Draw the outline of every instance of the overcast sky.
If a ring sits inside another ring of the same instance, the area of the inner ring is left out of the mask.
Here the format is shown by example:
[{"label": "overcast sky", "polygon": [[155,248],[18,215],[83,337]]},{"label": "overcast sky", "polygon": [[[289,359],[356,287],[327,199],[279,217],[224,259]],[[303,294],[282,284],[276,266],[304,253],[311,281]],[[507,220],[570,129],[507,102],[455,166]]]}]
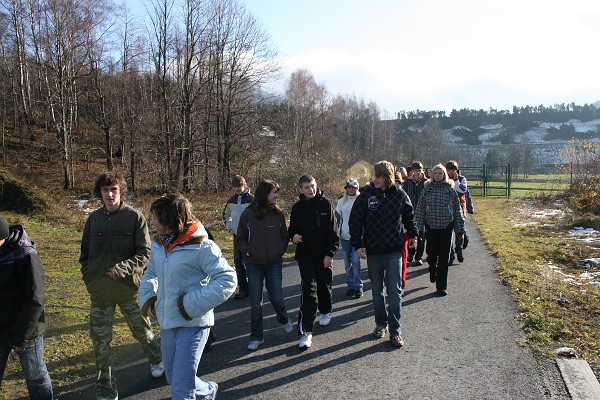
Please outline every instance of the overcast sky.
[{"label": "overcast sky", "polygon": [[574,102],[579,105],[600,101],[600,0],[342,0],[246,0],[247,9],[261,21],[282,58],[285,70],[280,87],[293,71],[303,67],[310,70],[318,83],[324,84],[331,94],[352,94],[377,103],[381,109],[393,114],[401,110],[450,110],[454,108],[512,109],[513,105],[549,105]]}]

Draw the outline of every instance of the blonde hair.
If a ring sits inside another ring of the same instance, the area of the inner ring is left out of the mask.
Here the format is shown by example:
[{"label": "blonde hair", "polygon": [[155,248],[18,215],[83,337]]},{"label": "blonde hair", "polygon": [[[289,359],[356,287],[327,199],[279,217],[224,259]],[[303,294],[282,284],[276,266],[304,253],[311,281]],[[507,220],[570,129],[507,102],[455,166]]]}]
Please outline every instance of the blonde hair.
[{"label": "blonde hair", "polygon": [[442,170],[444,174],[444,179],[441,181],[447,184],[451,184],[451,183],[446,167],[442,164],[441,163],[436,165],[431,169],[431,175],[430,182],[434,182],[433,174],[436,169]]},{"label": "blonde hair", "polygon": [[[343,206],[349,200],[349,196],[347,191],[345,187],[344,189],[344,192],[341,203]],[[356,190],[356,194],[352,197],[358,197],[360,194],[360,192],[358,188]]]}]

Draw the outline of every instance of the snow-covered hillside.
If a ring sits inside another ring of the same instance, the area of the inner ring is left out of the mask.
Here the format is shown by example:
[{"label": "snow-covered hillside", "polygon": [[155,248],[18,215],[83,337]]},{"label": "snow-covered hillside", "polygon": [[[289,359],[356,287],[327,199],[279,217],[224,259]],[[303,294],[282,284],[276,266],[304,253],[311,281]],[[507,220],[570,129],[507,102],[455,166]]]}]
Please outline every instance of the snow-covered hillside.
[{"label": "snow-covered hillside", "polygon": [[[514,144],[531,145],[534,156],[536,165],[554,164],[558,161],[561,162],[561,153],[568,145],[568,140],[544,140],[544,138],[549,132],[550,127],[558,129],[563,125],[572,125],[577,133],[597,132],[600,127],[600,119],[584,122],[574,119],[564,123],[537,122],[537,127],[529,130],[522,134],[516,135],[514,139]],[[446,143],[453,143],[461,147],[477,147],[476,152],[483,155],[497,146],[499,150],[510,145],[502,145],[499,138],[505,133],[505,127],[501,124],[496,124],[492,125],[486,125],[479,127],[486,132],[477,136],[481,141],[481,145],[477,146],[472,146],[461,144],[462,139],[453,133],[458,130],[471,130],[463,126],[455,126],[443,131],[443,136]],[[596,142],[600,142],[600,138],[588,139]]]}]

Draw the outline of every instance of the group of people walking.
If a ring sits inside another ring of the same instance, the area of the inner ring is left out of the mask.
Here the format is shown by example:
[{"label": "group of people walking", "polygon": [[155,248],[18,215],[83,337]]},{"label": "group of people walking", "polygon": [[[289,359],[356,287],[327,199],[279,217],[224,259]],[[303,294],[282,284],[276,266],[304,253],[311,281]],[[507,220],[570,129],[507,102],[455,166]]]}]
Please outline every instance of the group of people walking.
[{"label": "group of people walking", "polygon": [[[446,295],[448,267],[454,234],[456,256],[461,263],[465,213],[461,207],[460,190],[466,191],[466,180],[461,181],[456,162],[433,166],[429,180],[425,178],[422,164],[416,160],[404,182],[398,182],[396,167],[386,160],[373,165],[373,181],[362,187],[352,177],[346,180],[343,196],[334,207],[319,188],[314,177],[304,174],[298,181],[299,200],[292,206],[288,227],[280,204],[280,186],[272,180],[261,180],[252,196],[244,178],[236,175],[232,180],[233,196],[227,201],[223,214],[225,226],[233,236],[235,269],[230,266],[204,226],[194,215],[190,201],[179,194],[169,194],[154,201],[149,209],[156,234],[151,240],[147,223],[141,212],[125,204],[126,181],[120,173],[109,172],[99,175],[93,191],[102,200],[103,206],[90,214],[83,231],[80,259],[82,277],[90,297],[90,331],[96,363],[96,396],[98,400],[119,399],[110,346],[115,310],[118,305],[133,335],[140,343],[150,362],[150,373],[155,379],[165,375],[172,388],[172,399],[214,399],[218,389],[217,383],[200,379],[197,375],[198,365],[215,321],[213,309],[231,297],[250,299],[250,334],[247,350],[256,350],[264,343],[262,306],[264,286],[279,323],[287,334],[293,332],[293,321],[286,310],[282,282],[283,257],[290,241],[295,244],[295,255],[301,275],[301,299],[296,328],[300,348],[311,348],[316,319],[321,327],[331,323],[333,305],[332,301],[333,259],[340,245],[344,256],[348,297],[358,299],[364,295],[360,260],[366,260],[372,288],[375,325],[373,336],[381,339],[389,332],[391,346],[404,346],[401,330],[403,260],[413,261],[420,266],[426,249],[431,282],[436,284],[437,294]],[[0,250],[2,307],[11,304],[9,312],[3,314],[0,341],[0,385],[10,350],[14,350],[20,357],[31,399],[53,399],[52,385],[43,358],[44,314],[43,310],[44,272],[34,245],[20,225],[10,226],[0,217]],[[161,331],[159,340],[152,328],[151,321],[158,321]]]}]

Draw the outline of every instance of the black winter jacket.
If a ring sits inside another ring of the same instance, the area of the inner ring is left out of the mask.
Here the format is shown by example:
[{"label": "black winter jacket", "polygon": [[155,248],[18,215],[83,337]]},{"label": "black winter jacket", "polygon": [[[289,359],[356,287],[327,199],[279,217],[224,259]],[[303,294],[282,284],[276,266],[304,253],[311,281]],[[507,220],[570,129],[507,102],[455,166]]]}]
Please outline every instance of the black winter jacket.
[{"label": "black winter jacket", "polygon": [[10,226],[10,234],[0,249],[0,342],[7,343],[11,346],[23,347],[25,341],[42,335],[45,331],[44,308],[44,268],[35,248],[35,244],[29,238],[21,225]]},{"label": "black winter jacket", "polygon": [[416,238],[418,234],[414,218],[414,212],[413,207],[406,193],[397,183],[383,191],[371,185],[365,186],[354,203],[350,216],[349,227],[351,238],[351,243],[355,249],[366,248],[367,254],[388,254],[402,251],[404,244],[404,238],[402,229],[403,225],[410,238]]},{"label": "black winter jacket", "polygon": [[318,262],[322,261],[325,256],[334,257],[339,245],[339,238],[336,232],[335,216],[335,212],[333,207],[329,200],[323,196],[323,192],[319,189],[314,198],[308,199],[302,194],[300,194],[300,200],[293,205],[290,217],[290,225],[288,231],[291,240],[296,233],[303,236],[303,242],[296,245],[295,259],[299,261]]}]

